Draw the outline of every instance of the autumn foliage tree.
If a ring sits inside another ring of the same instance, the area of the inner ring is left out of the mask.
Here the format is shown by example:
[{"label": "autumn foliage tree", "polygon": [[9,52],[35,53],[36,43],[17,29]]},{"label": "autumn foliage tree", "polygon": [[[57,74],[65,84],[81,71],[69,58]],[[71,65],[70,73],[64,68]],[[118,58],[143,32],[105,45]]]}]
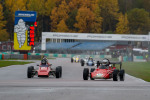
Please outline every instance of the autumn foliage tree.
[{"label": "autumn foliage tree", "polygon": [[[26,8],[26,4],[27,0],[4,0],[4,6],[6,7],[3,7],[7,10],[4,11],[5,18],[7,21],[6,26],[10,36],[11,37],[13,37],[14,25],[15,11],[19,11],[17,10],[23,11],[28,10]],[[14,38],[10,38],[12,39]]]},{"label": "autumn foliage tree", "polygon": [[[150,14],[149,16],[150,8],[150,0],[0,0],[0,3],[3,9],[2,11],[3,19],[1,16],[1,34],[3,29],[4,30],[8,32],[10,37],[13,37],[14,27],[14,19],[15,11],[19,10],[22,11],[36,11],[38,16],[37,18],[37,22],[38,26],[36,30],[36,38],[37,42],[40,38],[43,31],[46,32],[53,31],[51,32],[56,32],[60,31],[65,32],[76,32],[103,33],[115,33],[124,34],[128,33],[137,34],[147,34],[150,30]],[[2,22],[4,26],[2,28]],[[129,27],[129,32],[128,30]]]},{"label": "autumn foliage tree", "polygon": [[3,8],[1,4],[0,5],[0,41],[7,41],[9,37],[7,32],[6,31],[5,27],[6,21],[4,21],[3,10]]},{"label": "autumn foliage tree", "polygon": [[67,17],[68,19],[69,7],[67,6],[67,2],[66,4],[65,0],[63,0],[61,4],[60,3],[59,7],[55,7],[52,11],[52,15],[50,17],[52,21],[51,24],[51,31],[57,32],[56,31],[58,30],[57,26],[60,22],[61,20],[66,21]]},{"label": "autumn foliage tree", "polygon": [[76,17],[77,22],[74,26],[79,29],[78,32],[85,33],[91,33],[95,31],[95,30],[100,32],[101,31],[101,27],[97,27],[97,26],[101,26],[101,22],[100,25],[97,25],[97,21],[98,21],[96,18],[95,14],[88,8],[87,7],[83,7],[81,8],[80,8]]},{"label": "autumn foliage tree", "polygon": [[130,33],[129,30],[129,23],[127,18],[127,14],[123,15],[124,14],[120,13],[118,21],[119,21],[116,26],[116,33],[121,34],[129,34]]},{"label": "autumn foliage tree", "polygon": [[55,31],[60,32],[68,32],[69,30],[64,20],[62,19],[57,26],[57,30]]},{"label": "autumn foliage tree", "polygon": [[45,3],[45,15],[49,16],[50,15],[52,10],[56,5],[56,0],[47,0]]},{"label": "autumn foliage tree", "polygon": [[101,10],[101,15],[103,19],[103,25],[102,23],[103,27],[103,32],[110,31],[114,32],[113,31],[115,30],[115,26],[116,22],[117,22],[119,9],[118,0],[99,0],[99,6]]},{"label": "autumn foliage tree", "polygon": [[26,4],[27,0],[5,0],[5,4],[6,8],[10,11],[13,19],[14,21],[15,16],[14,18],[15,12],[15,11],[22,10],[23,11],[28,10],[26,8]]}]

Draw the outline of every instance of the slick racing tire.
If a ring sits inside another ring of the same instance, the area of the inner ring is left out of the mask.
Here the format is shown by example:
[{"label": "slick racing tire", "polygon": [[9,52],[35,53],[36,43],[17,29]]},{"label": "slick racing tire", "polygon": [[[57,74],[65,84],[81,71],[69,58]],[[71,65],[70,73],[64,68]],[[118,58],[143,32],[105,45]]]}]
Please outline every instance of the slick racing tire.
[{"label": "slick racing tire", "polygon": [[100,61],[97,61],[97,67],[100,66]]},{"label": "slick racing tire", "polygon": [[62,77],[62,66],[58,66],[58,67],[60,71],[60,77]]},{"label": "slick racing tire", "polygon": [[83,73],[83,78],[84,80],[88,80],[89,73],[89,69],[88,68],[84,68]]},{"label": "slick racing tire", "polygon": [[119,78],[120,76],[120,81],[124,81],[125,77],[125,70],[123,68],[121,71],[120,69]]},{"label": "slick racing tire", "polygon": [[55,74],[56,78],[60,78],[61,74],[60,76],[61,72],[59,71],[61,71],[60,67],[56,67],[56,71]]},{"label": "slick racing tire", "polygon": [[71,63],[73,63],[73,58],[71,58]]},{"label": "slick racing tire", "polygon": [[28,78],[32,78],[34,76],[33,71],[34,71],[34,67],[33,66],[29,66],[27,70],[27,76]]},{"label": "slick racing tire", "polygon": [[118,81],[118,76],[119,70],[117,69],[116,68],[113,72],[113,81]]},{"label": "slick racing tire", "polygon": [[84,66],[84,61],[82,60],[81,62],[81,66]]},{"label": "slick racing tire", "polygon": [[91,72],[92,72],[96,69],[95,68],[91,68],[90,73],[90,79],[93,80],[95,79],[93,77],[92,79]]}]

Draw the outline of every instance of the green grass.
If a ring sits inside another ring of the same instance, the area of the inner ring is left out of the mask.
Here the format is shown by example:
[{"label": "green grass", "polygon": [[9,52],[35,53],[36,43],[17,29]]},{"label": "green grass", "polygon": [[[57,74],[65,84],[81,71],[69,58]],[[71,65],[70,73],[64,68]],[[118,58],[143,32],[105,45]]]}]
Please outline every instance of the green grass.
[{"label": "green grass", "polygon": [[29,62],[17,61],[0,61],[0,68],[3,67],[4,67],[12,65],[22,65],[32,63],[34,62]]},{"label": "green grass", "polygon": [[135,77],[140,78],[146,81],[150,82],[150,62],[123,62],[123,67],[121,68],[125,69],[126,73]]}]

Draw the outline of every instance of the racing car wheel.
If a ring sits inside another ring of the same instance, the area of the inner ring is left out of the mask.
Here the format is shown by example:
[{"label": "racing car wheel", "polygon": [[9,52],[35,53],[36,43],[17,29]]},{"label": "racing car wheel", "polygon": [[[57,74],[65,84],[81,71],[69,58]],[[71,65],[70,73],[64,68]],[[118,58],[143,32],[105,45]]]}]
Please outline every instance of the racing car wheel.
[{"label": "racing car wheel", "polygon": [[33,66],[29,66],[27,70],[27,76],[28,78],[32,78],[34,75],[33,70],[34,72],[34,67]]},{"label": "racing car wheel", "polygon": [[113,81],[118,81],[118,76],[119,70],[117,69],[116,68],[113,72]]},{"label": "racing car wheel", "polygon": [[84,80],[88,80],[89,73],[89,69],[88,68],[84,68],[83,73],[83,78]]},{"label": "racing car wheel", "polygon": [[125,71],[124,69],[121,69],[119,74],[120,80],[120,81],[124,81]]}]

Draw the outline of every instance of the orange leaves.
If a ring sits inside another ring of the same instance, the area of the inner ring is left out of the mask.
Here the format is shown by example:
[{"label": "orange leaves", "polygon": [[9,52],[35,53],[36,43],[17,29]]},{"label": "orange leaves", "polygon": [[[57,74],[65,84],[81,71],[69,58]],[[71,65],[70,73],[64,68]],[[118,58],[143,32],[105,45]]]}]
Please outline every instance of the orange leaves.
[{"label": "orange leaves", "polygon": [[61,20],[59,24],[57,26],[57,30],[55,31],[60,32],[68,32],[69,30],[64,20]]},{"label": "orange leaves", "polygon": [[91,32],[91,28],[93,23],[95,19],[95,15],[94,14],[89,8],[83,7],[79,9],[76,17],[77,22],[74,26],[79,29],[79,32],[84,33],[86,33]]},{"label": "orange leaves", "polygon": [[67,17],[68,19],[69,8],[65,1],[66,0],[62,1],[62,3],[58,6],[60,7],[55,7],[52,11],[52,15],[50,17],[52,21],[51,24],[52,28],[51,26],[52,31],[57,31],[58,27],[57,29],[57,26],[60,22],[62,20],[66,21]]},{"label": "orange leaves", "polygon": [[[71,32],[73,31],[85,33],[86,32],[92,33],[93,32],[100,33],[101,31],[102,18],[100,16],[100,10],[98,4],[98,0],[71,0],[68,4],[63,0],[59,6],[53,9],[50,17],[52,21],[51,23],[51,27],[52,31],[61,31],[59,30],[65,31],[63,30]],[[61,22],[64,25],[60,25]],[[66,23],[67,21],[67,25]],[[68,29],[69,28],[71,29]]]}]

